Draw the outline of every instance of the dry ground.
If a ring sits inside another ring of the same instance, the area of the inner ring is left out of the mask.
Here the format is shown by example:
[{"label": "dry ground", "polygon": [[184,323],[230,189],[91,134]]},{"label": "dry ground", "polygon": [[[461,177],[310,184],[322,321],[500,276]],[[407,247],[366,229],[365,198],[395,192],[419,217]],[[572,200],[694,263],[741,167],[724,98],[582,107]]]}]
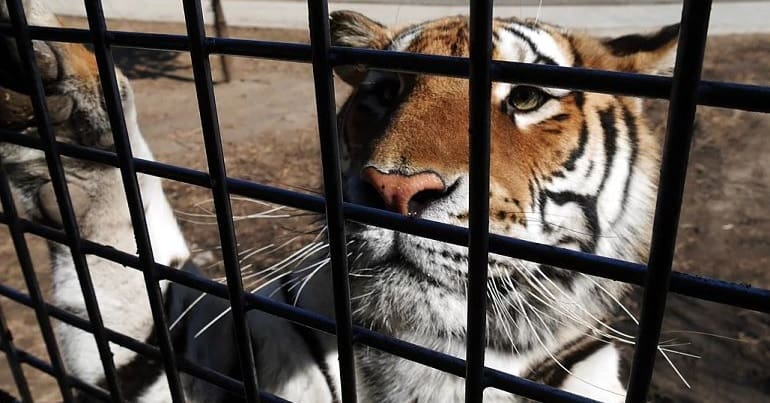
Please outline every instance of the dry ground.
[{"label": "dry ground", "polygon": [[[770,289],[770,116],[711,108],[700,108],[681,222],[675,269]],[[320,188],[318,149],[315,127],[312,74],[308,65],[233,58],[234,81],[217,84],[216,91],[229,175],[311,193]],[[672,295],[669,303],[664,338],[692,343],[681,348],[699,355],[701,359],[673,358],[693,387],[688,390],[659,358],[655,376],[654,401],[762,402],[770,396],[770,316]],[[116,50],[116,60],[133,81],[143,130],[160,161],[201,169],[206,169],[188,55],[163,52]],[[710,39],[704,75],[708,78],[766,85],[770,82],[770,36],[729,36]],[[313,217],[276,220],[247,220],[238,223],[238,238],[242,249],[275,242],[304,230]],[[42,358],[47,358],[32,311],[2,298],[2,305],[16,344]],[[0,230],[0,283],[25,291],[13,250],[4,228]],[[167,183],[168,195],[176,209],[187,212],[202,212],[194,206],[209,196],[201,189],[176,183]],[[216,227],[204,224],[183,221],[183,230],[194,248],[206,250],[216,246]],[[29,367],[26,373],[38,401],[51,402],[59,400],[53,379]],[[269,30],[239,30],[231,32],[234,36],[287,41],[306,41],[305,32]],[[39,275],[46,293],[50,293],[45,249],[40,240],[30,238]],[[113,23],[110,28],[182,32],[181,26]],[[665,103],[649,102],[652,123],[662,133]],[[15,391],[7,366],[0,363],[0,389]],[[236,212],[246,213],[258,210],[252,203],[234,201]],[[216,260],[216,249],[202,254],[202,259]],[[338,101],[348,89],[338,84]],[[631,305],[639,301],[639,294],[628,298]],[[218,58],[212,58],[214,70],[218,76]],[[721,337],[703,336],[695,332],[713,333]],[[208,271],[213,277],[218,272],[216,265]]]}]

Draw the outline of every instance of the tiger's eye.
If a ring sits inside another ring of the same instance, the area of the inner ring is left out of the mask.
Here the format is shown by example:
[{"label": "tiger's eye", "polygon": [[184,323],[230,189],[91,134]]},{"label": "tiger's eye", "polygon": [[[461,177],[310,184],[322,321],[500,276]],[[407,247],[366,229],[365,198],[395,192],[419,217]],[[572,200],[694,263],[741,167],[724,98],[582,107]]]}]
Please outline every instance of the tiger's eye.
[{"label": "tiger's eye", "polygon": [[541,90],[534,87],[526,86],[517,86],[512,89],[507,98],[506,103],[517,111],[524,112],[530,112],[540,107],[545,102],[546,98],[545,94]]}]

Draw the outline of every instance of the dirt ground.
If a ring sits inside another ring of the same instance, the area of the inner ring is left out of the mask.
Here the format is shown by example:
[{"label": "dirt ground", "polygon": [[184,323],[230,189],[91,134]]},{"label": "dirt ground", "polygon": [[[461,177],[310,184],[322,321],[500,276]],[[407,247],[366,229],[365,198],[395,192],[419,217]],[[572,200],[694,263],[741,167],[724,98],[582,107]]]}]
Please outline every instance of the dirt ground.
[{"label": "dirt ground", "polygon": [[[770,119],[769,115],[700,107],[681,220],[675,269],[770,289]],[[234,81],[215,86],[229,176],[315,193],[321,188],[312,76],[309,65],[237,58],[231,58]],[[673,295],[669,300],[663,339],[680,344],[680,348],[702,358],[672,357],[692,388],[687,388],[659,356],[654,382],[653,400],[657,402],[763,402],[770,396],[770,316]],[[206,170],[189,56],[168,52],[116,49],[115,54],[118,64],[133,82],[142,129],[159,161]],[[711,37],[704,74],[706,78],[768,85],[770,81],[770,35]],[[302,233],[315,218],[301,215],[295,218],[242,220],[236,224],[241,249],[276,243]],[[32,310],[1,298],[0,301],[16,345],[48,361]],[[193,248],[200,251],[201,262],[216,261],[216,229],[208,218],[180,215],[184,232]],[[166,191],[177,211],[200,213],[207,207],[207,192],[189,185],[166,183]],[[26,292],[5,226],[0,229],[0,283]],[[24,367],[37,402],[60,401],[53,379],[39,371]],[[231,36],[299,42],[307,41],[305,31],[253,30],[231,30]],[[42,241],[28,236],[46,296],[50,294],[46,256]],[[183,32],[182,26],[112,23],[110,29]],[[666,103],[649,101],[650,119],[662,137]],[[16,392],[6,364],[0,363],[0,389]],[[234,200],[235,213],[244,214],[265,209],[250,202]],[[640,289],[627,300],[637,314]],[[211,57],[216,80],[220,78],[219,57]],[[348,89],[338,82],[338,103]],[[215,277],[219,271],[214,264],[208,273]]]}]

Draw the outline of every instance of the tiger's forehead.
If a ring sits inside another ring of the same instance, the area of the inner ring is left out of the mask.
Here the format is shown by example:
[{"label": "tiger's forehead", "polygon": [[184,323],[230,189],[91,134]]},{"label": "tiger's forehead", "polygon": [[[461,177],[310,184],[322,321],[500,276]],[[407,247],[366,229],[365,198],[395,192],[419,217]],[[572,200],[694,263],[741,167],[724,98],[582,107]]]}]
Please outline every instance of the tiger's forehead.
[{"label": "tiger's forehead", "polygon": [[[505,20],[496,19],[493,25],[493,45],[492,56],[494,60],[564,66],[573,66],[577,57],[566,35],[549,26],[538,24],[532,21],[522,21],[513,19]],[[391,50],[447,56],[468,57],[470,37],[468,18],[459,16],[430,21],[403,29],[395,35],[389,48]],[[493,101],[503,100],[513,86],[506,83],[494,83],[492,93]],[[562,96],[570,91],[548,88],[544,90],[557,97]]]},{"label": "tiger's forehead", "polygon": [[[551,64],[563,66],[573,66],[575,57],[573,51],[566,37],[551,28],[528,21],[510,20],[495,20],[493,26],[493,58],[497,60],[517,62]],[[468,18],[459,16],[434,20],[408,27],[396,33],[389,47],[390,50],[422,53],[447,56],[468,57],[470,35]]]}]

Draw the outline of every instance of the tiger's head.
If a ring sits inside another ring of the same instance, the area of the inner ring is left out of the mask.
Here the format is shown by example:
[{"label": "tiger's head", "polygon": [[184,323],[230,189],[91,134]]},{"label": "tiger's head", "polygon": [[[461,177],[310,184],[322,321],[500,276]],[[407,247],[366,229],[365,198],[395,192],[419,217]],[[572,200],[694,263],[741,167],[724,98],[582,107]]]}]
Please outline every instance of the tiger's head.
[{"label": "tiger's head", "polygon": [[[520,84],[492,83],[491,106],[490,232],[601,255],[641,262],[646,261],[657,180],[659,146],[642,119],[642,101],[633,98]],[[462,79],[362,69],[356,66],[340,66],[336,73],[354,89],[339,113],[339,128],[347,160],[345,195],[349,201],[438,222],[467,226],[469,189],[468,82]],[[465,337],[467,248],[366,225],[351,224],[352,250],[352,286],[356,321],[387,331]],[[540,336],[587,329],[581,322],[592,323],[606,316],[625,288],[617,283],[547,266],[490,254],[488,291],[490,344],[505,348],[526,348]],[[652,74],[671,68],[679,26],[669,26],[653,34],[600,39],[531,20],[495,19],[493,25],[493,59]],[[331,32],[333,45],[465,57],[469,54],[469,25],[466,17],[449,17],[402,28],[389,28],[356,12],[344,11],[331,14]]]}]

